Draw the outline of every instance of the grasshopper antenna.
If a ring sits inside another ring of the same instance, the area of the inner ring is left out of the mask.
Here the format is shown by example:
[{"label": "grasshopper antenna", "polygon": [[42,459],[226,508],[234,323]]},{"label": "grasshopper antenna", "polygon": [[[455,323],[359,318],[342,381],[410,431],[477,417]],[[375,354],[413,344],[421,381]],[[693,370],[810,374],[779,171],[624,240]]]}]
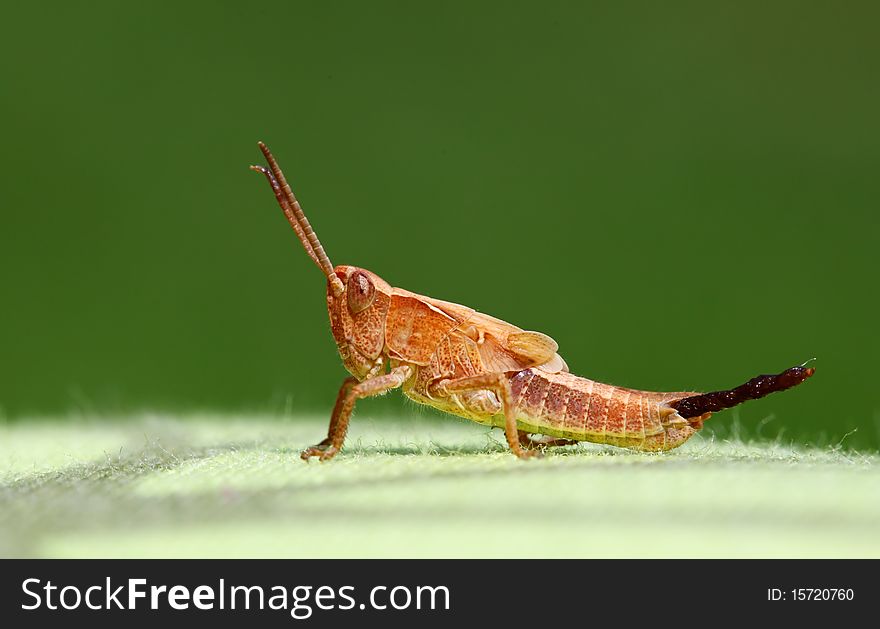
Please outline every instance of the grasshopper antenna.
[{"label": "grasshopper antenna", "polygon": [[323,269],[309,242],[289,205],[279,184],[269,169],[263,166],[251,165],[250,169],[264,174],[271,186],[276,197],[278,203],[306,250],[306,252],[319,269]]},{"label": "grasshopper antenna", "polygon": [[338,276],[334,273],[332,264],[293,193],[274,157],[264,142],[257,142],[269,165],[269,169],[259,166],[251,166],[251,169],[264,174],[272,187],[278,202],[310,257],[326,275],[331,285],[334,295],[338,296],[344,292],[344,286]]}]

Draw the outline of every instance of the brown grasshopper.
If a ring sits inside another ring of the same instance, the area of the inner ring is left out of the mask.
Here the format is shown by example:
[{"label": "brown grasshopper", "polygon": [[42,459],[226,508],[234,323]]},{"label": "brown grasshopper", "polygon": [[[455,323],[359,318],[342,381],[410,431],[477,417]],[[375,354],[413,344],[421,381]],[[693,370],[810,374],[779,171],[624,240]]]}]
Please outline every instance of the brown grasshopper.
[{"label": "brown grasshopper", "polygon": [[694,392],[648,392],[604,384],[570,374],[554,340],[539,332],[527,331],[467,307],[395,288],[369,270],[347,265],[333,267],[273,156],[264,143],[258,143],[270,167],[250,166],[265,175],[281,208],[311,258],[327,278],[327,304],[332,332],[345,367],[352,375],[344,380],[331,415],[327,439],[301,452],[301,458],[327,460],[336,455],[343,446],[355,401],[399,388],[414,401],[484,424],[503,428],[509,448],[519,459],[536,455],[543,448],[585,441],[645,451],[661,451],[678,447],[699,430],[712,413],[798,385],[814,373],[814,369],[799,365],[776,375],[761,375],[734,389],[701,394]]}]

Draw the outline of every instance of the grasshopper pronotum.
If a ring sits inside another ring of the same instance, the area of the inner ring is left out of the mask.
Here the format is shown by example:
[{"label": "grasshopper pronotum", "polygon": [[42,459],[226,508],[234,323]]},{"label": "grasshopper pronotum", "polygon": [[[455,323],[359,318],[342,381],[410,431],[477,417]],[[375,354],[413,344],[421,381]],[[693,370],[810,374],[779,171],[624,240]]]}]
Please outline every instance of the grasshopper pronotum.
[{"label": "grasshopper pronotum", "polygon": [[761,375],[734,389],[703,394],[692,392],[648,392],[604,384],[570,374],[554,340],[539,332],[527,331],[459,304],[442,301],[393,287],[367,269],[344,265],[333,267],[269,149],[260,141],[259,145],[270,167],[251,166],[266,176],[282,209],[309,256],[327,277],[327,302],[332,332],[345,367],[352,375],[344,380],[331,415],[327,439],[301,452],[301,458],[331,459],[342,449],[355,401],[399,388],[412,400],[486,425],[504,428],[509,449],[520,458],[531,457],[547,447],[586,441],[646,451],[668,450],[679,446],[699,430],[712,413],[798,385],[814,373],[814,369],[799,365],[776,375]]}]

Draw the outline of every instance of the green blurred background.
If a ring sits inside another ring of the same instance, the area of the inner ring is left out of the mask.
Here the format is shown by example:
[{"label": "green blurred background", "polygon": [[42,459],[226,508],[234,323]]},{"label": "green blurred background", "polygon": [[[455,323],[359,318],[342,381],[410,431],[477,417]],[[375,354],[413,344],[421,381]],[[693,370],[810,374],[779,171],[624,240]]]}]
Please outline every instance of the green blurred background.
[{"label": "green blurred background", "polygon": [[[0,176],[0,404],[9,421],[49,414],[104,413],[148,409],[292,412],[329,410],[344,374],[328,329],[322,279],[288,228],[263,179],[245,168],[261,158],[254,142],[262,138],[274,149],[334,263],[364,265],[397,286],[470,306],[556,338],[574,373],[643,389],[721,388],[816,357],[817,376],[803,387],[714,418],[714,430],[821,443],[844,443],[861,449],[880,446],[880,402],[875,385],[880,131],[878,12],[870,2],[514,3],[93,2],[7,5],[0,31],[2,150]],[[395,397],[370,403],[372,411],[405,408]]]}]

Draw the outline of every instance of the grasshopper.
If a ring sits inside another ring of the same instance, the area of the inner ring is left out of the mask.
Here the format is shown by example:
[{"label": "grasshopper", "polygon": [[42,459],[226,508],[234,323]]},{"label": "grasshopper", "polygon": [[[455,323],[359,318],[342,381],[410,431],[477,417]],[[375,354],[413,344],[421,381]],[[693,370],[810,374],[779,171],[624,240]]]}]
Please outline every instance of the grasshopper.
[{"label": "grasshopper", "polygon": [[796,365],[779,374],[758,376],[733,389],[707,393],[689,392],[649,392],[605,384],[571,374],[553,339],[539,332],[528,331],[465,306],[428,297],[392,286],[367,269],[346,265],[333,266],[268,147],[260,141],[259,146],[270,167],[250,166],[265,175],[279,204],[310,258],[327,277],[326,297],[331,329],[344,365],[351,375],[342,382],[330,420],[327,438],[301,452],[301,459],[329,460],[342,449],[356,401],[400,388],[413,401],[489,426],[503,428],[510,451],[522,460],[539,454],[546,448],[585,441],[644,451],[664,451],[678,447],[696,433],[712,413],[795,386],[814,374],[815,369]]}]

